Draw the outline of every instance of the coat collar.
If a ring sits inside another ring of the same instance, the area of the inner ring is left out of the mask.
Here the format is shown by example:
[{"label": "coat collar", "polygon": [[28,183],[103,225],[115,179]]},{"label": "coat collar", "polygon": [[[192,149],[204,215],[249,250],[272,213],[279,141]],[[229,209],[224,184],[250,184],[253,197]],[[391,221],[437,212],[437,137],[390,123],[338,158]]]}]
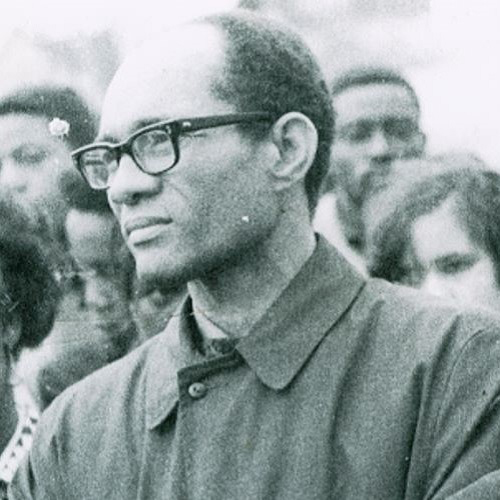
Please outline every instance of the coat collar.
[{"label": "coat collar", "polygon": [[193,333],[196,326],[192,313],[191,300],[188,296],[170,320],[165,330],[149,341],[151,350],[147,355],[146,368],[146,424],[149,430],[156,427],[170,414],[179,400],[177,375],[180,370],[188,366],[203,362],[204,358],[198,352],[195,345],[196,340]]},{"label": "coat collar", "polygon": [[[365,282],[364,278],[353,269],[336,250],[320,237],[312,255],[278,298],[252,328],[249,334],[238,342],[237,351],[265,385],[275,390],[284,389],[297,374],[326,334],[346,311],[359,293]],[[149,429],[161,423],[174,408],[178,401],[177,374],[183,367],[203,362],[204,358],[196,350],[196,326],[192,313],[191,299],[187,298],[179,311],[170,321],[165,331],[151,341],[151,350],[148,354],[146,373],[146,422]]]},{"label": "coat collar", "polygon": [[335,249],[320,236],[315,250],[310,258],[276,301],[253,327],[248,335],[237,344],[238,351],[264,384],[275,390],[284,389],[294,378],[326,334],[350,306],[365,283],[365,279],[353,269]]}]

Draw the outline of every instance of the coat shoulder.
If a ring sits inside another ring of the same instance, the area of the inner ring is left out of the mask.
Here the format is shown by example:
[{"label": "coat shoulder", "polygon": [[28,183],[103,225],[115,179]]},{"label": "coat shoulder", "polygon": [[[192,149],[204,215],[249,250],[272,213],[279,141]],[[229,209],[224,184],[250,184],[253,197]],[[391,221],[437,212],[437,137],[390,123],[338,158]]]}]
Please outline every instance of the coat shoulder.
[{"label": "coat shoulder", "polygon": [[101,368],[75,384],[69,387],[60,395],[54,401],[44,413],[42,420],[44,431],[47,437],[63,433],[67,430],[89,428],[87,432],[95,432],[105,428],[111,420],[118,424],[117,419],[124,418],[129,413],[126,409],[132,406],[141,407],[139,399],[144,397],[145,390],[144,386],[147,373],[148,359],[157,351],[162,349],[163,340],[161,335],[153,338],[124,357]]},{"label": "coat shoulder", "polygon": [[352,317],[357,319],[360,329],[369,329],[372,335],[380,336],[394,345],[405,346],[413,351],[417,359],[430,356],[445,345],[460,350],[468,343],[481,336],[489,336],[500,341],[500,316],[490,311],[473,307],[460,309],[451,303],[403,286],[394,285],[378,279],[369,279],[353,308]]}]

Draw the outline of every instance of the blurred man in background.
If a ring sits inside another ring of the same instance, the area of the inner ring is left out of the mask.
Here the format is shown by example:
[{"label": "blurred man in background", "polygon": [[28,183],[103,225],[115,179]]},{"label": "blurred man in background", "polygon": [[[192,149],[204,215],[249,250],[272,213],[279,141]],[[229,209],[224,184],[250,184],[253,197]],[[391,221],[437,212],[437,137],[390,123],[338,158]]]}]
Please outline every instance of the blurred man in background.
[{"label": "blurred man in background", "polygon": [[34,359],[42,359],[41,365],[34,375],[37,398],[42,409],[46,408],[64,389],[96,370],[124,355],[136,340],[136,331],[129,305],[131,301],[134,264],[129,252],[123,246],[123,240],[104,193],[91,190],[77,178],[64,176],[60,188],[67,201],[69,209],[65,220],[65,231],[70,253],[75,262],[75,288],[80,293],[81,304],[79,314],[67,325],[72,331],[68,333],[68,328],[57,328]]},{"label": "blurred man in background", "polygon": [[124,336],[132,321],[128,305],[131,299],[131,292],[135,267],[132,257],[125,247],[118,224],[109,206],[105,193],[92,190],[79,179],[64,177],[62,184],[62,190],[69,204],[69,209],[65,222],[65,230],[70,252],[77,266],[77,271],[82,293],[82,301],[92,320],[93,324],[108,332],[111,340],[122,353],[126,352],[131,339],[129,335]]},{"label": "blurred man in background", "polygon": [[331,88],[333,105],[336,116],[335,132],[331,158],[331,168],[325,184],[325,193],[319,202],[314,221],[315,228],[334,244],[360,269],[364,269],[364,228],[362,208],[365,201],[390,172],[391,166],[395,159],[421,156],[425,147],[425,137],[420,128],[420,106],[414,89],[400,74],[388,68],[356,68],[346,73],[334,82]]}]

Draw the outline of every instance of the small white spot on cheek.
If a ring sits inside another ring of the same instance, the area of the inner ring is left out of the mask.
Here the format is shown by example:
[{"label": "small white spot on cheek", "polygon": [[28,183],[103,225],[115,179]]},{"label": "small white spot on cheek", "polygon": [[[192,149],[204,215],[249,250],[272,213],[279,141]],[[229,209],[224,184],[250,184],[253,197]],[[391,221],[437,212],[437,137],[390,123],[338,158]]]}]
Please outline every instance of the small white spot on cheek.
[{"label": "small white spot on cheek", "polygon": [[247,215],[243,216],[242,216],[241,220],[244,222],[248,223],[249,221],[249,216],[245,216]]}]

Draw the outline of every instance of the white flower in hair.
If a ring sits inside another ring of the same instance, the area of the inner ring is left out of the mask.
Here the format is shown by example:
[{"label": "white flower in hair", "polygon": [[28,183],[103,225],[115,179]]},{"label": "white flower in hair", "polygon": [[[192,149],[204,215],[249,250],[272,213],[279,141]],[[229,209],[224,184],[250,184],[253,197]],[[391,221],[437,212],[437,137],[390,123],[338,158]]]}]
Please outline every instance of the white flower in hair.
[{"label": "white flower in hair", "polygon": [[70,124],[65,120],[55,117],[49,124],[49,131],[51,135],[58,137],[63,137],[68,135],[70,128]]}]

